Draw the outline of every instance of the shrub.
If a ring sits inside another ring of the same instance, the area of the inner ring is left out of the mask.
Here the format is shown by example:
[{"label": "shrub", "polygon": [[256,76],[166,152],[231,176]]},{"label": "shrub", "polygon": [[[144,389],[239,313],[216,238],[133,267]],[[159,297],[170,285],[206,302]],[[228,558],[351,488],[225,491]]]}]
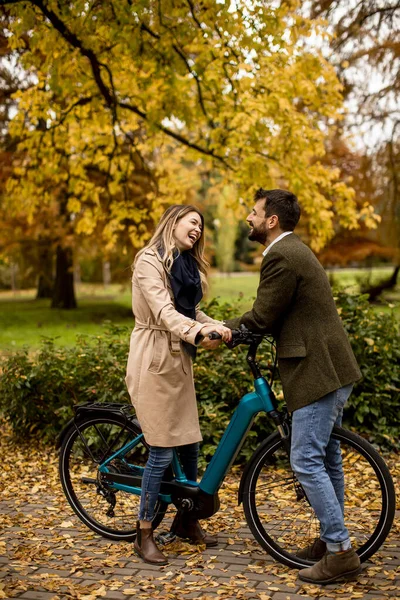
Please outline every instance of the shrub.
[{"label": "shrub", "polygon": [[55,440],[61,429],[73,415],[73,405],[90,400],[102,402],[118,402],[129,401],[124,381],[124,374],[129,342],[128,327],[108,325],[103,335],[95,336],[77,336],[75,348],[68,348],[56,345],[54,339],[44,338],[39,351],[33,355],[29,354],[28,347],[3,361],[0,382],[0,407],[9,419],[14,431],[18,436],[25,437],[31,434],[40,435],[46,440]]},{"label": "shrub", "polygon": [[[73,349],[57,346],[53,339],[44,339],[39,352],[32,356],[27,349],[3,360],[0,382],[0,407],[11,423],[16,435],[23,437],[38,435],[49,441],[54,439],[73,414],[72,405],[90,400],[101,402],[130,402],[124,382],[130,335],[128,328],[108,324],[103,334],[98,336],[79,336]],[[336,297],[337,305],[363,374],[363,380],[356,385],[345,413],[345,423],[381,446],[398,447],[400,379],[400,346],[398,325],[393,315],[375,312],[368,304],[366,296],[350,296],[341,292]],[[213,353],[199,349],[194,369],[199,411],[204,440],[202,448],[206,459],[211,456],[227,425],[240,397],[252,388],[252,378],[246,362],[246,348],[240,346],[232,351],[222,346]],[[242,459],[247,459],[254,448],[273,429],[267,417],[263,414],[255,422],[241,454]],[[229,318],[238,314],[238,307],[213,300],[204,309],[213,318]],[[273,366],[273,358],[268,344],[263,343],[259,350],[258,359],[265,375],[269,376]],[[274,387],[280,406],[283,402],[280,380],[276,377]]]},{"label": "shrub", "polygon": [[362,380],[356,384],[345,410],[345,424],[362,434],[366,434],[370,440],[379,445],[399,449],[400,445],[399,435],[400,417],[399,409],[400,401],[400,346],[399,325],[393,313],[383,313],[373,309],[368,301],[368,294],[357,296],[339,292],[335,298],[339,312],[349,337],[363,376]]}]

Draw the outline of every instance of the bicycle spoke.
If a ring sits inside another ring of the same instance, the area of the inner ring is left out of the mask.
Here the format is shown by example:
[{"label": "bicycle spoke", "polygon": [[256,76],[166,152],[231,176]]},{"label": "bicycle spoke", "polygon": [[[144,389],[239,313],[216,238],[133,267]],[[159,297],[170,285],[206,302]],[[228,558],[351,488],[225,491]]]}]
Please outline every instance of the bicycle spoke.
[{"label": "bicycle spoke", "polygon": [[[257,484],[257,488],[258,490],[263,488],[264,487],[268,489],[269,490],[276,488],[280,488],[282,484],[286,485],[290,485],[293,484],[293,476],[288,476],[275,483],[273,483],[266,481],[262,484]],[[253,492],[256,490],[251,490],[249,491]]]},{"label": "bicycle spoke", "polygon": [[[320,523],[292,472],[289,460],[281,442],[277,436],[263,451],[265,455],[259,454],[255,456],[252,469],[248,472],[243,497],[246,518],[251,529],[256,538],[274,557],[291,566],[300,566],[308,561],[296,556],[298,551],[309,546],[320,534]],[[379,458],[373,448],[360,438],[342,429],[340,435],[335,433],[334,440],[340,443],[341,448],[343,471],[339,463],[326,461],[326,467],[337,497],[342,502],[344,489],[344,507],[345,523],[349,531],[353,546],[359,551],[361,556],[369,557],[374,552],[374,544],[379,548],[379,540],[375,542],[377,535],[381,540],[386,537],[394,512],[394,493],[392,497],[391,512],[387,518],[384,504],[388,496],[386,489],[394,489],[389,475],[384,486],[380,475],[388,471],[385,465],[378,466]]]},{"label": "bicycle spoke", "polygon": [[[88,426],[80,425],[68,455],[67,469],[71,491],[79,503],[81,508],[91,521],[108,530],[118,532],[134,532],[139,507],[140,497],[120,490],[115,490],[111,485],[104,482],[97,466],[120,448],[124,447],[128,441],[138,435],[133,433],[121,423],[116,422],[112,423],[99,419]],[[129,452],[129,459],[135,469],[135,463],[143,466],[145,462],[143,455],[143,444],[139,444]],[[126,461],[117,457],[108,464],[108,468],[114,473],[127,472],[131,469]]]}]

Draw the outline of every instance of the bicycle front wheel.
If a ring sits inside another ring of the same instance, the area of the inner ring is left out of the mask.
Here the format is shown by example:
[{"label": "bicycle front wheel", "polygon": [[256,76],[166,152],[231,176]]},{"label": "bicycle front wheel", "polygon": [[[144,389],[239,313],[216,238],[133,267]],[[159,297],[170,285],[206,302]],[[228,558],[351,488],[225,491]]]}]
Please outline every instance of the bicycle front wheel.
[{"label": "bicycle front wheel", "polygon": [[[242,499],[247,522],[254,536],[263,548],[277,560],[293,568],[301,568],[313,563],[296,556],[298,550],[306,547],[321,535],[319,522],[291,468],[289,459],[280,436],[276,432],[254,454],[244,474]],[[377,551],[389,533],[395,515],[395,494],[393,482],[386,464],[374,448],[366,440],[355,434],[342,428],[335,427],[331,437],[340,443],[345,483],[345,522],[352,541],[361,561],[365,561]]]},{"label": "bicycle front wheel", "polygon": [[[68,501],[75,512],[85,525],[100,535],[113,540],[133,541],[136,537],[136,523],[139,510],[140,496],[113,488],[111,484],[104,481],[98,467],[102,463],[129,442],[141,434],[140,426],[122,416],[111,412],[109,416],[89,416],[84,420],[72,425],[66,434],[60,451],[59,472],[63,489]],[[123,459],[116,458],[107,465],[112,472],[128,474],[138,466],[144,468],[148,457],[148,447],[143,438]],[[154,529],[160,524],[169,505],[159,500],[156,505],[154,518],[152,525]]]}]

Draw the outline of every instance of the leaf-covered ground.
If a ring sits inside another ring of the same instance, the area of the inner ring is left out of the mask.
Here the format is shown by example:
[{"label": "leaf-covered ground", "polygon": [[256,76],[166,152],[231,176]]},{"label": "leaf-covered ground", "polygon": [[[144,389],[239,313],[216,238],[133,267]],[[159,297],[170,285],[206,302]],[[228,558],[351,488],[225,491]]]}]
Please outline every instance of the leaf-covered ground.
[{"label": "leaf-covered ground", "polygon": [[[398,599],[400,595],[400,528],[397,520],[383,548],[367,563],[357,581],[322,587],[300,583],[297,572],[273,561],[258,545],[252,537],[245,523],[242,507],[238,507],[236,502],[239,474],[230,476],[221,490],[221,511],[207,523],[207,530],[218,533],[219,546],[207,550],[177,541],[167,547],[170,564],[158,569],[138,560],[129,543],[113,543],[92,533],[75,516],[64,498],[58,479],[56,451],[49,447],[42,447],[38,444],[22,447],[12,441],[9,430],[3,422],[1,439],[0,506],[2,535],[0,545],[2,579],[0,585],[0,598],[24,598],[34,600],[51,600],[75,598],[82,600],[105,598],[120,600],[125,598],[170,600],[200,598],[279,600],[291,600],[311,598],[337,598]],[[388,459],[399,492],[400,468],[397,455]],[[166,526],[172,517],[168,514]]]}]

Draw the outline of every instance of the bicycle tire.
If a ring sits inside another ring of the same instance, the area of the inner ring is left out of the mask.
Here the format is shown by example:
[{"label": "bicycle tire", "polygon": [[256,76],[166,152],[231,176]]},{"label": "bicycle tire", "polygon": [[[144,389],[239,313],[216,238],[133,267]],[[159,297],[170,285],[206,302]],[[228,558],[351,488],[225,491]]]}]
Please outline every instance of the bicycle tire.
[{"label": "bicycle tire", "polygon": [[[256,540],[274,559],[290,567],[301,568],[314,563],[296,556],[297,551],[311,543],[319,534],[319,521],[304,495],[302,499],[297,498],[299,485],[291,469],[289,460],[281,438],[277,432],[269,437],[254,453],[243,475],[241,485],[245,516],[249,527]],[[395,492],[393,482],[387,465],[371,444],[357,434],[336,426],[331,436],[340,442],[345,480],[345,522],[354,546],[362,562],[373,555],[383,543],[391,528],[395,513]]]},{"label": "bicycle tire", "polygon": [[[139,507],[140,496],[122,491],[113,490],[109,485],[102,483],[98,464],[142,432],[139,425],[114,412],[106,416],[102,415],[93,414],[73,424],[64,436],[60,451],[59,464],[59,474],[63,490],[70,505],[81,521],[89,528],[106,538],[118,541],[133,541],[136,537],[136,524]],[[141,442],[126,456],[128,462],[144,466],[148,456],[148,446],[142,437]],[[168,508],[168,504],[159,500],[156,505],[152,524],[153,530],[160,524]],[[114,461],[109,465],[117,472],[129,472],[129,467],[122,461]],[[110,508],[115,497],[115,506],[111,512]],[[85,444],[90,448],[89,452]]]}]

